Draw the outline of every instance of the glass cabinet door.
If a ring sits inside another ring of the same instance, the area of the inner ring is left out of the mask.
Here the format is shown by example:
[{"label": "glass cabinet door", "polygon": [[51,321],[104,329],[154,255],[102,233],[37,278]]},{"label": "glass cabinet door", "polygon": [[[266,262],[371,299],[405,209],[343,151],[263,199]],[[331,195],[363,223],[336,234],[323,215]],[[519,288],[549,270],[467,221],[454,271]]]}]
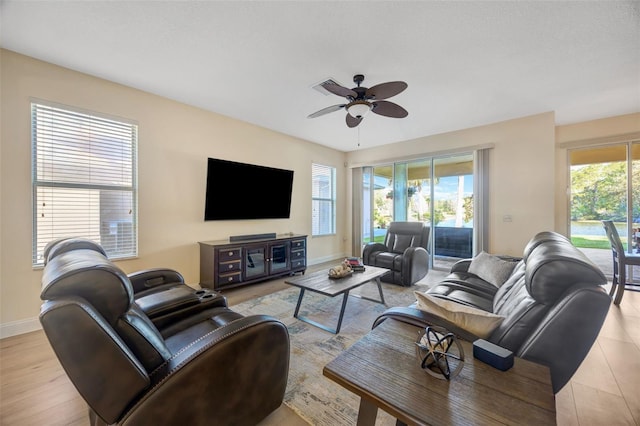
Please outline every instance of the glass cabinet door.
[{"label": "glass cabinet door", "polygon": [[279,272],[284,272],[290,269],[290,242],[283,242],[279,243],[268,244],[268,247],[270,263],[269,270],[270,268],[270,274],[278,273]]},{"label": "glass cabinet door", "polygon": [[267,265],[265,253],[266,249],[265,245],[258,245],[256,246],[250,246],[245,248],[243,252],[244,267],[243,269],[244,275],[243,279],[248,280],[266,275],[267,273]]}]

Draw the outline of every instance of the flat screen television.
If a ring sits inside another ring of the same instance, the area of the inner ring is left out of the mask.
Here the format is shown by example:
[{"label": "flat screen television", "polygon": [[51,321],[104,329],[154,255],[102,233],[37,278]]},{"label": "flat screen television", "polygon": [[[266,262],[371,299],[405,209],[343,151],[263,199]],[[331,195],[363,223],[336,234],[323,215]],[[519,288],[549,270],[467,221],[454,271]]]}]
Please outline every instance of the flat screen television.
[{"label": "flat screen television", "polygon": [[205,210],[205,221],[226,220],[269,219],[276,219],[289,218],[292,194],[293,170],[287,170],[212,158],[208,158]]}]

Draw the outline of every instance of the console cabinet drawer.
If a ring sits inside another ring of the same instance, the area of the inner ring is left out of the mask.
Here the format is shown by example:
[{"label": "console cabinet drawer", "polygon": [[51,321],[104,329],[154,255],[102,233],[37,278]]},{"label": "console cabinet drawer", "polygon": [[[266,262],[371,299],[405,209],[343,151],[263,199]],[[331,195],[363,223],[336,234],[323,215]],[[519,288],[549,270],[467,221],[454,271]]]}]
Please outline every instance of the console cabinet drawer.
[{"label": "console cabinet drawer", "polygon": [[227,272],[236,271],[240,271],[241,269],[241,262],[242,261],[238,260],[237,261],[225,262],[220,262],[218,266],[218,270],[219,274],[221,274]]},{"label": "console cabinet drawer", "polygon": [[300,239],[298,240],[292,240],[291,242],[291,246],[292,250],[300,249],[302,248],[303,250],[306,246],[306,240],[304,239]]},{"label": "console cabinet drawer", "polygon": [[306,258],[306,251],[304,250],[293,250],[291,253],[291,260],[293,261]]},{"label": "console cabinet drawer", "polygon": [[241,282],[241,273],[239,272],[235,272],[237,273],[221,274],[217,278],[218,289],[220,287],[221,287]]},{"label": "console cabinet drawer", "polygon": [[300,269],[305,269],[306,265],[306,263],[305,259],[301,259],[297,260],[292,260],[291,265],[291,269],[294,271]]},{"label": "console cabinet drawer", "polygon": [[233,248],[225,249],[227,248],[219,250],[218,251],[218,262],[226,262],[234,260],[240,261],[241,257],[241,249],[239,248]]}]

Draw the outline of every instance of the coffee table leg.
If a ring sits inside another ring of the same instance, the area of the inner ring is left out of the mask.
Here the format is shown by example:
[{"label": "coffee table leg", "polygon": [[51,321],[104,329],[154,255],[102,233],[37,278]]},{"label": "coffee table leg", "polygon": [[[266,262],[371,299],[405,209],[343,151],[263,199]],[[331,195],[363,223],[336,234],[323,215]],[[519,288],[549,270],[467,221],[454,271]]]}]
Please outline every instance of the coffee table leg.
[{"label": "coffee table leg", "polygon": [[386,305],[384,298],[383,293],[381,286],[381,282],[380,277],[376,277],[376,281],[380,297],[380,299],[381,303]]},{"label": "coffee table leg", "polygon": [[349,294],[349,291],[346,291],[343,296],[343,299],[337,325],[335,332],[335,335],[339,333],[345,310]]},{"label": "coffee table leg", "polygon": [[361,398],[358,415],[357,422],[357,426],[368,426],[375,425],[377,415],[378,407],[373,403],[365,398]]},{"label": "coffee table leg", "polygon": [[[383,293],[381,285],[381,281],[379,277],[376,277],[375,280],[378,290],[379,294],[379,300],[356,294],[352,295],[355,297],[359,297],[358,298],[370,301],[383,304],[387,304],[386,303],[384,299]],[[373,281],[371,280],[366,283]]]},{"label": "coffee table leg", "polygon": [[298,315],[301,304],[305,291],[305,289],[304,288],[300,288],[299,296],[298,299],[296,307],[294,313],[294,317],[298,319]]},{"label": "coffee table leg", "polygon": [[296,307],[293,316],[297,319],[320,328],[326,331],[328,331],[334,334],[338,334],[339,333],[349,295],[349,291],[343,292],[343,298],[336,328],[334,329],[320,323],[304,316],[299,315],[299,311],[301,304],[305,291],[306,290],[300,287],[300,291]]}]

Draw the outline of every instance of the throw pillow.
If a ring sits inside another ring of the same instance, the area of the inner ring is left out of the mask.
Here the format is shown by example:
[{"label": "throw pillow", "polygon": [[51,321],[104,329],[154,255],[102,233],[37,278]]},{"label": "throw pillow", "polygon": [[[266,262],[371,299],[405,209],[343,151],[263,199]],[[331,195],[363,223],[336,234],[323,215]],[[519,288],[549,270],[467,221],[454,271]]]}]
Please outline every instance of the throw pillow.
[{"label": "throw pillow", "polygon": [[484,339],[488,337],[493,331],[503,320],[505,317],[478,309],[447,300],[434,297],[428,294],[415,291],[414,293],[417,299],[417,307],[420,309],[445,319],[453,323],[459,327],[474,334],[479,337]]},{"label": "throw pillow", "polygon": [[517,262],[509,261],[505,260],[482,251],[471,262],[468,269],[468,272],[473,274],[492,284],[497,287],[501,287],[511,274]]}]

